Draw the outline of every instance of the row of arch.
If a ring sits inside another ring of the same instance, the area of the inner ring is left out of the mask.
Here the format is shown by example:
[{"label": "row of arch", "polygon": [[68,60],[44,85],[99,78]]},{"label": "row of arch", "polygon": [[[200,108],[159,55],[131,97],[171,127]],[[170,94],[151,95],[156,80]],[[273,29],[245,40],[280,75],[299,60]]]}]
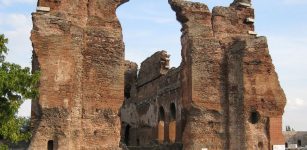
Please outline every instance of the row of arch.
[{"label": "row of arch", "polygon": [[[167,124],[166,121],[165,112],[163,107],[161,105],[159,109],[158,124],[158,128],[157,126],[158,132],[158,142],[161,144],[165,142],[165,140],[169,140],[170,143],[175,143],[176,141],[176,129],[177,131],[176,127],[177,123],[176,118],[177,113],[176,112],[176,105],[173,103],[171,103],[170,108],[169,122]],[[164,133],[167,132],[169,133]]]},{"label": "row of arch", "polygon": [[[157,124],[156,128],[153,128],[152,133],[156,133],[150,136],[147,137],[151,137],[153,141],[154,140],[158,142],[159,144],[168,143],[172,144],[176,142],[177,130],[177,119],[176,121],[177,115],[177,111],[175,103],[171,103],[169,107],[169,113],[166,113],[164,107],[160,106],[157,113],[158,117]],[[139,136],[135,136],[136,129],[131,126],[132,125],[127,124],[124,129],[123,135],[123,142],[128,146],[134,145],[139,146],[143,145],[144,140],[141,140]]]}]

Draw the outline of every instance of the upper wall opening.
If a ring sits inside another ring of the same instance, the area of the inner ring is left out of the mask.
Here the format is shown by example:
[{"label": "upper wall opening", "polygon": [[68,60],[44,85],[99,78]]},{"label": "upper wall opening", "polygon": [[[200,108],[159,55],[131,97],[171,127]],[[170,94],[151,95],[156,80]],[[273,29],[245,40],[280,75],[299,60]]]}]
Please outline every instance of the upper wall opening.
[{"label": "upper wall opening", "polygon": [[175,12],[171,8],[167,0],[130,0],[130,1],[121,6],[117,10],[117,15],[119,19],[122,26],[123,31],[123,35],[125,46],[125,59],[135,62],[140,66],[141,62],[156,52],[156,51],[165,50],[171,55],[170,60],[170,67],[176,67],[180,65],[181,61],[181,41],[180,43],[181,31],[180,33],[181,26],[179,22],[177,22]]}]

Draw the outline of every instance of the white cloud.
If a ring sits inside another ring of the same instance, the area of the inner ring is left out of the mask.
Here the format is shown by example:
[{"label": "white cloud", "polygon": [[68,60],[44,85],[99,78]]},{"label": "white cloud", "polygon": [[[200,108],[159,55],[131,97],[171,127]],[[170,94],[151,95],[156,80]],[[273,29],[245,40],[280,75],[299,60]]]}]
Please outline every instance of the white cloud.
[{"label": "white cloud", "polygon": [[290,109],[300,109],[306,107],[307,107],[307,101],[300,98],[295,98],[297,99],[288,99],[287,103],[287,107]]}]

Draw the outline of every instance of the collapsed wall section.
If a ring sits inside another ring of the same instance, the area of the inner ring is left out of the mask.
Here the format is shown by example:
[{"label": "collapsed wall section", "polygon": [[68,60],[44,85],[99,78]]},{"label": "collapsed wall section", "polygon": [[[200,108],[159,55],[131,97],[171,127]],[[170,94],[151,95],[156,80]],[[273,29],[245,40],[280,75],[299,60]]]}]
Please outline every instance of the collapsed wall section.
[{"label": "collapsed wall section", "polygon": [[32,117],[33,137],[29,149],[44,149],[51,147],[57,149],[119,149],[118,145],[120,138],[120,121],[118,115],[118,111],[124,99],[124,46],[122,38],[121,27],[115,13],[117,7],[126,1],[118,0],[95,0],[91,1],[85,0],[39,0],[37,12],[33,13],[33,27],[31,39],[33,44],[34,49],[33,53],[37,58],[37,62],[34,61],[34,66],[38,66],[41,72],[41,76],[39,88],[40,94],[40,98],[32,104]]}]

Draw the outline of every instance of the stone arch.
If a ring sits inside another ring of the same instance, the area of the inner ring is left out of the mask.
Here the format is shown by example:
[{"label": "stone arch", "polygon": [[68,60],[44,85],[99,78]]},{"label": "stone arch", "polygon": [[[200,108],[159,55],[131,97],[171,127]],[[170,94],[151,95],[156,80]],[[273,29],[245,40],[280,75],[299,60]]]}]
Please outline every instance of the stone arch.
[{"label": "stone arch", "polygon": [[158,142],[162,144],[164,142],[165,138],[164,139],[165,125],[164,127],[165,123],[165,112],[163,107],[161,106],[159,109],[158,124]]}]

